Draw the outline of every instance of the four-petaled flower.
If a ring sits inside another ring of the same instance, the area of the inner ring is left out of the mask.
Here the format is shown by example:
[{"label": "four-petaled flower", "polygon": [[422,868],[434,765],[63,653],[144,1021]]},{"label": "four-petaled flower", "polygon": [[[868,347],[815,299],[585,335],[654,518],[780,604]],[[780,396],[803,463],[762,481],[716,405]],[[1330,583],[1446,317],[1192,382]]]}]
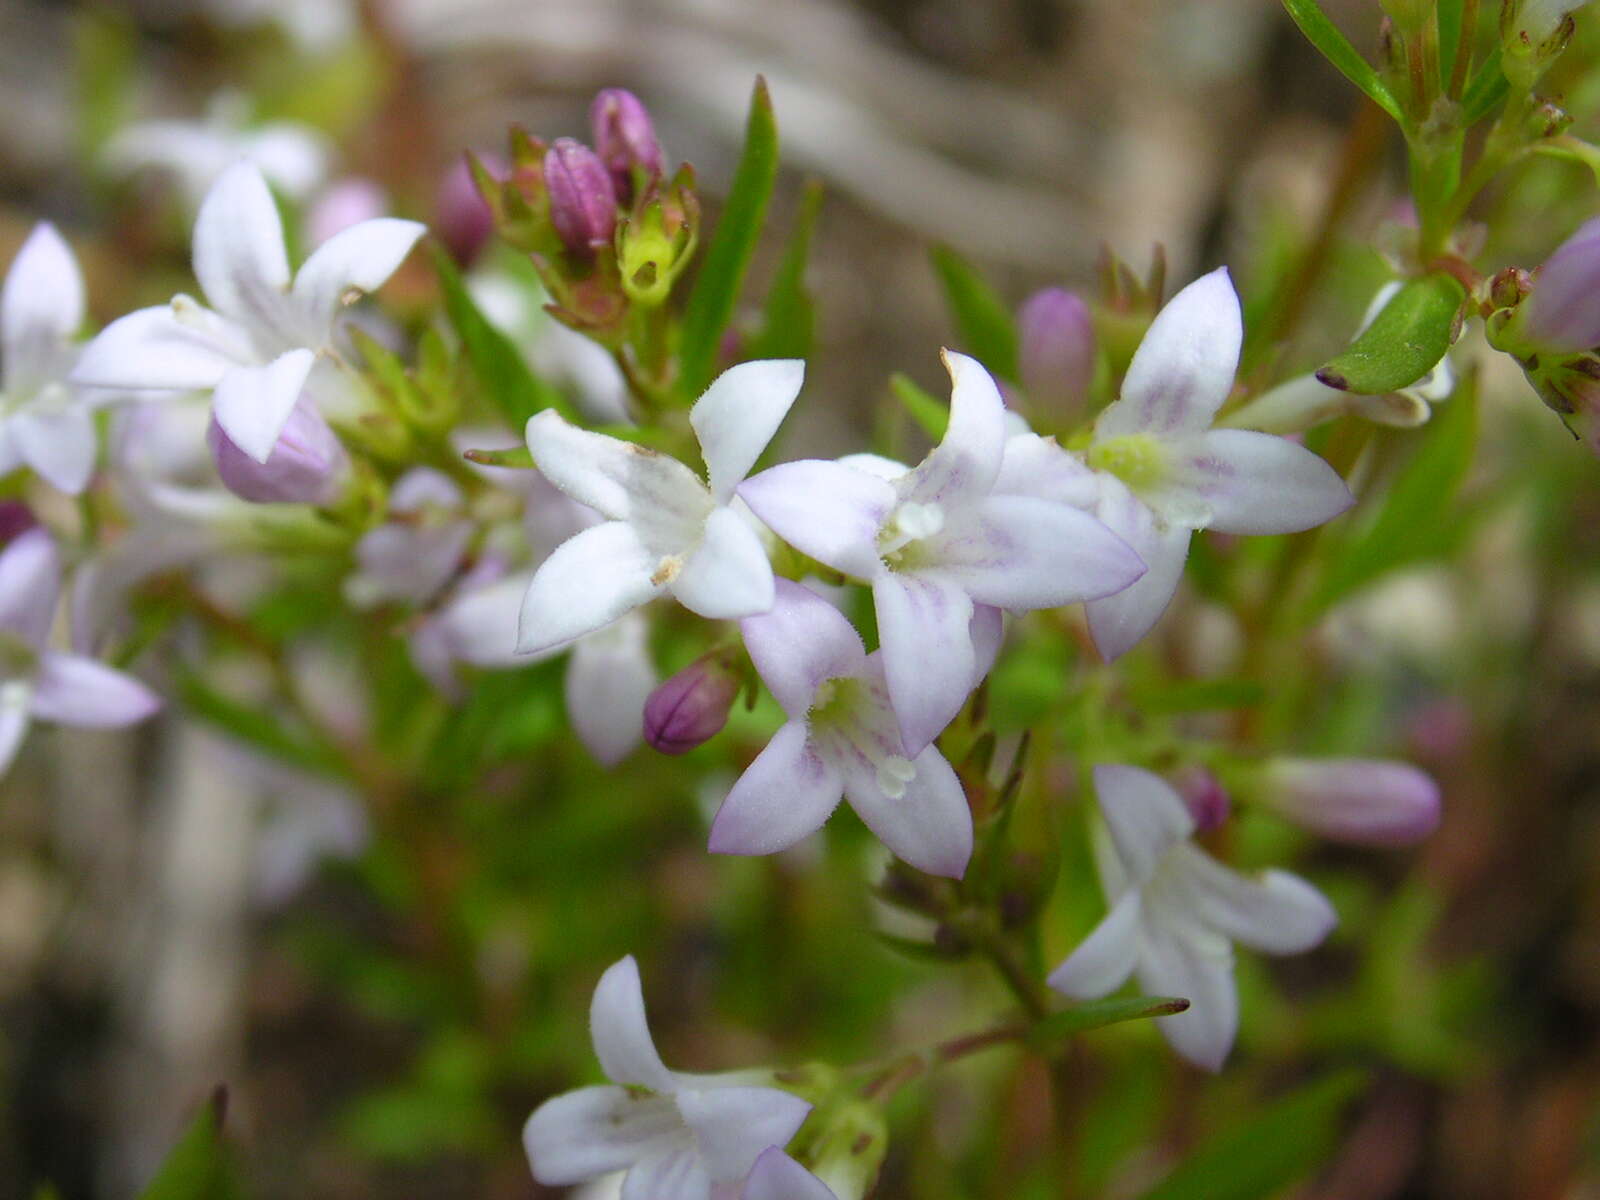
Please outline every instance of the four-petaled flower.
[{"label": "four-petaled flower", "polygon": [[524,1143],[535,1180],[547,1185],[567,1185],[626,1168],[621,1200],[705,1200],[737,1189],[766,1148],[786,1145],[804,1121],[812,1105],[788,1092],[760,1085],[761,1071],[702,1076],[671,1071],[661,1062],[647,1026],[638,966],[630,955],[607,969],[596,987],[589,1019],[594,1048],[611,1085],[587,1087],[546,1100],[530,1117],[524,1128]]}]

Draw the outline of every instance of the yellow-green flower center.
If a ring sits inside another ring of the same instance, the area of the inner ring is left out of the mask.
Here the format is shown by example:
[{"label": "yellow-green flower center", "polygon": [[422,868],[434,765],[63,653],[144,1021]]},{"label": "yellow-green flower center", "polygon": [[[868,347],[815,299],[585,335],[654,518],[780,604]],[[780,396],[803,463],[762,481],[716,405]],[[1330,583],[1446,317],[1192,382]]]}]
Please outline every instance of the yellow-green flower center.
[{"label": "yellow-green flower center", "polygon": [[1113,474],[1136,492],[1156,486],[1165,479],[1168,469],[1166,453],[1160,441],[1149,434],[1130,434],[1111,438],[1092,444],[1087,451],[1087,462],[1091,468]]}]

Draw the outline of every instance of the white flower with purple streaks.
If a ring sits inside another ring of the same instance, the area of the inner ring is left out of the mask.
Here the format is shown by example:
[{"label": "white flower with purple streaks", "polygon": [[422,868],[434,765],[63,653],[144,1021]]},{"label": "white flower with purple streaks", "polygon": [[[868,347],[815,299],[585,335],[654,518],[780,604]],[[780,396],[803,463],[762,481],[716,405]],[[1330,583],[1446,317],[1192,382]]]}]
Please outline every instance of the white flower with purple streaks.
[{"label": "white flower with purple streaks", "polygon": [[909,755],[898,730],[879,651],[868,656],[851,624],[827,602],[798,584],[780,579],[772,611],[740,622],[745,644],[761,676],[790,719],[734,785],[712,824],[709,849],[718,853],[765,854],[784,849],[821,827],[843,796],[878,837],[905,862],[935,874],[960,878],[970,856],[973,836],[970,811],[958,777],[934,745]]},{"label": "white flower with purple streaks", "polygon": [[1175,594],[1193,532],[1203,528],[1238,534],[1276,534],[1312,529],[1349,508],[1354,500],[1342,479],[1322,460],[1299,445],[1271,434],[1235,429],[1211,429],[1213,419],[1231,390],[1242,340],[1241,306],[1224,267],[1184,287],[1157,315],[1131,362],[1119,399],[1100,415],[1085,459],[1103,480],[1097,515],[1139,553],[1150,569],[1132,588],[1089,602],[1086,615],[1097,646],[1109,660],[1127,651],[1150,630]]},{"label": "white flower with purple streaks", "polygon": [[394,273],[425,229],[418,223],[387,218],[363,222],[341,231],[317,248],[291,277],[279,213],[259,168],[241,160],[222,174],[202,202],[194,230],[193,268],[211,308],[181,294],[168,305],[138,310],[112,323],[86,348],[72,378],[82,384],[144,390],[210,390],[216,421],[228,438],[257,462],[266,463],[316,365],[334,363],[334,328],[343,309],[362,293],[377,289]]},{"label": "white flower with purple streaks", "polygon": [[530,586],[521,613],[518,650],[533,654],[596,630],[667,591],[692,612],[711,619],[735,619],[766,611],[773,601],[773,576],[766,549],[752,522],[732,505],[735,489],[772,438],[801,388],[805,365],[796,359],[744,362],[721,374],[689,413],[710,475],[705,483],[683,463],[647,447],[575,428],[550,409],[530,417],[526,432],[528,447],[541,473],[570,497],[608,518],[566,541],[541,565]]},{"label": "white flower with purple streaks", "polygon": [[833,1190],[778,1147],[774,1146],[767,1149],[759,1156],[739,1195],[739,1200],[839,1200]]},{"label": "white flower with purple streaks", "polygon": [[667,1070],[656,1051],[647,1024],[637,963],[630,955],[608,969],[596,987],[589,1020],[595,1052],[612,1085],[583,1088],[548,1100],[531,1115],[524,1128],[524,1144],[535,1180],[549,1186],[569,1185],[627,1168],[621,1200],[707,1200],[734,1192],[767,1147],[787,1145],[809,1113],[811,1104],[782,1090],[759,1085],[771,1072],[741,1072],[717,1075],[688,1074]]},{"label": "white flower with purple streaks", "polygon": [[1167,1039],[1181,1056],[1208,1070],[1218,1070],[1231,1048],[1237,1027],[1238,1001],[1233,975],[1232,941],[1271,954],[1297,953],[1320,944],[1337,920],[1325,898],[1300,877],[1274,869],[1252,879],[1219,863],[1190,841],[1196,824],[1181,796],[1161,778],[1141,768],[1105,764],[1094,769],[1095,786],[1108,837],[1096,837],[1096,859],[1110,911],[1093,932],[1048,978],[1049,985],[1075,998],[1101,997],[1117,989],[1135,970],[1147,994],[1187,998],[1191,1006],[1186,1012],[1156,1019]]},{"label": "white flower with purple streaks", "polygon": [[87,657],[50,649],[47,644],[60,592],[60,560],[53,540],[43,528],[34,528],[16,538],[0,555],[0,775],[9,767],[33,718],[86,728],[109,728],[130,725],[156,712],[160,700],[138,680]]},{"label": "white flower with purple streaks", "polygon": [[969,628],[975,605],[1020,611],[1055,607],[1117,592],[1137,579],[1144,569],[1136,553],[1098,521],[1078,509],[1030,495],[997,492],[1007,437],[1006,412],[992,377],[972,358],[948,352],[943,356],[953,382],[949,426],[941,443],[917,467],[888,479],[897,465],[863,457],[837,462],[810,460],[781,464],[743,483],[738,493],[781,538],[821,562],[871,584],[888,683],[906,750],[914,754],[929,744],[957,713],[974,683],[976,654]]}]

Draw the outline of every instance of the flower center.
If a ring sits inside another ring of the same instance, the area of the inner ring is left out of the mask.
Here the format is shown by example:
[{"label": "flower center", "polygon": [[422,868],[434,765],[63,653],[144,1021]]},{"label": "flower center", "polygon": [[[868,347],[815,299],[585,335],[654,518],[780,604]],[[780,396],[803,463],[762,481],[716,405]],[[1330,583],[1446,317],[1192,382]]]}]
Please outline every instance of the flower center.
[{"label": "flower center", "polygon": [[892,566],[911,566],[915,543],[939,533],[944,526],[945,519],[942,507],[936,503],[923,503],[908,501],[898,504],[878,534],[878,550],[881,557]]},{"label": "flower center", "polygon": [[1168,473],[1167,457],[1163,447],[1158,439],[1148,434],[1132,434],[1111,438],[1092,444],[1088,449],[1086,459],[1091,468],[1114,475],[1136,492],[1148,489],[1162,482]]},{"label": "flower center", "polygon": [[5,631],[0,631],[0,692],[15,682],[31,677],[37,668],[37,655],[34,647],[22,638]]},{"label": "flower center", "polygon": [[915,764],[886,744],[864,718],[872,701],[862,680],[852,677],[836,677],[818,685],[807,717],[814,736],[820,734],[841,752],[858,756],[873,767],[878,788],[891,800],[904,797],[908,785],[917,775]]}]

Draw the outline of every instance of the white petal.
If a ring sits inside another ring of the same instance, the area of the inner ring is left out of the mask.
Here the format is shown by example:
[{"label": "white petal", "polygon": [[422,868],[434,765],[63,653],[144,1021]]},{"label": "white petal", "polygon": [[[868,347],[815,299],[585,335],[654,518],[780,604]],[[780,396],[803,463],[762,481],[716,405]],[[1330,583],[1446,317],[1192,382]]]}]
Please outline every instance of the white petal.
[{"label": "white petal", "polygon": [[1344,481],[1323,459],[1301,446],[1277,435],[1224,428],[1178,441],[1172,448],[1170,489],[1186,491],[1212,510],[1208,528],[1235,534],[1271,534],[1295,532],[1315,527],[1349,509],[1355,501]]},{"label": "white petal", "polygon": [[7,425],[7,431],[23,460],[54,487],[68,494],[75,495],[82,492],[94,470],[97,442],[93,416],[87,409],[73,406],[51,411],[31,410],[18,413]]},{"label": "white petal", "polygon": [[1017,611],[1049,608],[1114,594],[1126,588],[1146,572],[1143,562],[1130,546],[1098,520],[1077,509],[1044,500],[1015,495],[985,497],[967,514],[924,543],[924,552],[944,575],[959,581],[976,602]]},{"label": "white petal", "polygon": [[254,330],[285,337],[292,335],[287,295],[291,277],[279,212],[258,166],[242,159],[223,172],[208,190],[197,215],[193,240],[193,270],[210,305],[218,312]]},{"label": "white petal", "polygon": [[818,1178],[774,1145],[763,1151],[751,1171],[740,1194],[740,1200],[838,1200],[834,1192]]},{"label": "white petal", "polygon": [[1180,795],[1162,779],[1147,770],[1125,765],[1107,764],[1094,767],[1093,771],[1097,800],[1121,861],[1135,887],[1149,880],[1164,857],[1176,846],[1184,842],[1194,832],[1194,822]]},{"label": "white petal", "polygon": [[930,744],[913,760],[914,776],[906,782],[904,794],[893,798],[884,793],[873,769],[853,765],[845,771],[845,794],[851,805],[874,834],[901,859],[925,873],[961,879],[971,855],[973,841],[972,814],[959,778],[938,750]]},{"label": "white petal", "polygon": [[609,627],[579,640],[573,648],[564,677],[564,694],[569,720],[580,741],[602,766],[613,766],[622,760],[642,739],[644,706],[658,679],[648,653],[645,622],[636,614],[627,615]]},{"label": "white petal", "polygon": [[1140,949],[1139,930],[1141,899],[1138,889],[1124,893],[1090,934],[1046,979],[1049,986],[1078,1000],[1103,997],[1118,989],[1129,978],[1138,962]]},{"label": "white petal", "polygon": [[31,689],[27,684],[16,681],[0,683],[0,779],[4,776],[14,761],[29,728],[31,716]]},{"label": "white petal", "polygon": [[767,611],[773,603],[774,586],[772,569],[761,539],[745,518],[728,506],[715,508],[705,522],[703,537],[669,585],[674,596],[689,610],[709,619],[738,619]]},{"label": "white petal", "polygon": [[775,434],[802,387],[805,363],[801,360],[759,360],[736,365],[718,376],[690,411],[690,422],[700,443],[709,474],[710,490],[717,501],[726,504],[737,484],[743,480]]},{"label": "white petal", "polygon": [[787,848],[821,827],[838,803],[843,791],[843,779],[835,766],[822,758],[810,741],[804,720],[793,720],[782,726],[734,785],[716,815],[710,831],[709,850],[714,853],[757,855],[772,853]]},{"label": "white petal", "polygon": [[986,604],[975,604],[969,630],[974,650],[974,667],[973,688],[982,682],[992,670],[1002,645],[1004,636],[1004,612],[1000,609]]},{"label": "white petal", "polygon": [[1010,436],[1005,444],[1001,470],[992,490],[996,494],[1023,495],[1070,505],[1087,510],[1093,508],[1100,496],[1100,486],[1097,474],[1075,455],[1061,448],[1054,439],[1026,433]]},{"label": "white petal", "polygon": [[784,541],[828,566],[860,578],[870,578],[882,569],[876,546],[879,531],[897,502],[894,487],[875,475],[839,463],[816,460],[804,460],[778,465],[740,484],[737,491],[754,513]]},{"label": "white petal", "polygon": [[900,498],[918,503],[958,507],[988,493],[999,474],[1007,435],[1004,404],[993,378],[975,359],[948,350],[942,355],[953,382],[949,421],[943,440],[899,485]]},{"label": "white petal", "polygon": [[1192,531],[1184,527],[1162,525],[1153,513],[1121,483],[1108,477],[1102,479],[1103,499],[1096,513],[1100,520],[1134,550],[1146,565],[1146,573],[1121,592],[1086,603],[1086,614],[1097,649],[1110,662],[1133,647],[1150,631],[1172,600],[1181,579]]},{"label": "white petal", "polygon": [[59,596],[61,569],[59,554],[52,538],[44,528],[36,527],[18,536],[0,552],[0,631],[20,639],[33,650],[41,650],[48,638]]},{"label": "white petal", "polygon": [[247,157],[259,165],[264,175],[287,195],[298,200],[304,200],[325,177],[329,150],[325,140],[308,127],[290,122],[266,124],[245,134],[243,140]]},{"label": "white petal", "polygon": [[873,593],[888,686],[908,756],[920,754],[959,712],[973,686],[976,656],[971,637],[972,601],[959,582],[935,572],[885,573],[873,581]]},{"label": "white petal", "polygon": [[444,647],[452,659],[491,669],[526,665],[540,656],[519,654],[517,638],[519,617],[532,579],[531,573],[520,573],[480,586],[465,585],[437,616],[434,622],[444,639]]},{"label": "white petal", "polygon": [[1305,951],[1321,943],[1337,924],[1337,916],[1326,898],[1308,882],[1288,872],[1272,870],[1253,878],[1228,868],[1194,845],[1179,846],[1173,866],[1182,870],[1177,879],[1192,915],[1235,941],[1267,953],[1287,954]]},{"label": "white petal", "polygon": [[1242,340],[1242,317],[1239,302],[1226,268],[1220,268],[1186,286],[1158,313],[1136,352],[1125,377],[1119,400],[1103,412],[1095,427],[1096,440],[1135,433],[1170,434],[1205,430],[1232,388]]},{"label": "white petal", "polygon": [[517,648],[520,653],[534,653],[598,630],[662,592],[664,585],[654,581],[660,560],[645,547],[632,526],[615,520],[582,531],[558,547],[538,568],[523,601],[518,625]]},{"label": "white petal", "polygon": [[676,1146],[693,1145],[672,1098],[658,1095],[638,1096],[619,1086],[586,1087],[552,1098],[535,1110],[524,1126],[523,1141],[534,1179],[543,1184],[553,1186],[578,1183],[671,1151]]},{"label": "white petal", "polygon": [[785,1146],[804,1122],[812,1107],[807,1101],[777,1088],[737,1086],[680,1091],[676,1099],[681,1113],[695,1135],[706,1169],[714,1182],[740,1181],[748,1174],[759,1154],[769,1146]]},{"label": "white petal", "polygon": [[373,292],[391,277],[427,229],[417,222],[380,217],[347,228],[328,239],[308,257],[294,277],[292,296],[306,332],[326,339],[342,307],[357,293]]},{"label": "white petal", "polygon": [[596,986],[590,1009],[590,1029],[596,1055],[607,1077],[615,1083],[638,1085],[660,1092],[672,1092],[677,1086],[674,1076],[663,1064],[653,1044],[646,1017],[640,974],[636,960],[630,954],[608,968]]},{"label": "white petal", "polygon": [[855,628],[838,610],[811,590],[786,579],[777,579],[773,606],[768,612],[741,620],[740,628],[745,646],[765,684],[789,716],[802,719],[810,707],[818,686],[827,679],[859,674],[867,657]]},{"label": "white petal", "polygon": [[87,657],[47,651],[41,656],[32,701],[33,714],[38,718],[72,726],[90,728],[115,728],[135,723],[152,715],[160,706],[159,698],[135,678]]},{"label": "white petal", "polygon": [[691,1140],[668,1151],[643,1160],[630,1170],[621,1185],[617,1200],[714,1200],[715,1192],[697,1147]]},{"label": "white petal", "polygon": [[4,371],[1,390],[14,396],[28,395],[53,378],[62,361],[62,349],[82,325],[85,304],[83,279],[69,247],[50,223],[37,224],[13,260],[0,293],[0,367]]},{"label": "white petal", "polygon": [[1156,1018],[1158,1026],[1173,1048],[1187,1060],[1209,1071],[1219,1070],[1233,1044],[1238,1022],[1238,999],[1234,981],[1232,950],[1224,938],[1189,938],[1147,922],[1144,930],[1139,979],[1146,994],[1189,999],[1191,1007],[1182,1013]]},{"label": "white petal", "polygon": [[266,463],[294,409],[315,361],[314,352],[303,348],[289,351],[264,367],[236,367],[227,372],[218,383],[213,394],[214,413],[218,425],[239,448],[259,463]]},{"label": "white petal", "polygon": [[111,323],[85,347],[69,376],[74,384],[114,388],[162,390],[210,390],[232,368],[256,361],[244,334],[195,306],[188,309],[197,319],[180,322],[170,304],[138,310]]}]

